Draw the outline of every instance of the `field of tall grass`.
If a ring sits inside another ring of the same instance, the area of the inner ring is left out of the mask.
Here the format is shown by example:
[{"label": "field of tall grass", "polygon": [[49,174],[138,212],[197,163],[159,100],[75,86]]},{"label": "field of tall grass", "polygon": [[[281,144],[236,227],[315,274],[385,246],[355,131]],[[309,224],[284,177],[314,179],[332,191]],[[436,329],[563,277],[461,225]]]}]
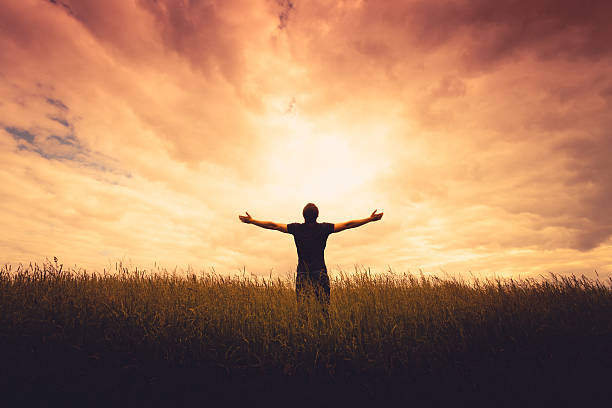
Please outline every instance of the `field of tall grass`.
[{"label": "field of tall grass", "polygon": [[246,277],[225,277],[213,274],[183,274],[123,268],[101,274],[65,269],[56,262],[0,270],[0,383],[5,397],[24,403],[72,402],[101,405],[131,402],[172,406],[220,401],[230,404],[254,401],[296,405],[349,403],[358,406],[384,401],[510,405],[519,403],[605,400],[612,366],[612,281],[602,282],[581,277],[550,276],[525,280],[463,280],[389,273],[375,276],[364,271],[333,278],[329,315],[323,314],[314,299],[298,309],[292,279],[263,280]]}]

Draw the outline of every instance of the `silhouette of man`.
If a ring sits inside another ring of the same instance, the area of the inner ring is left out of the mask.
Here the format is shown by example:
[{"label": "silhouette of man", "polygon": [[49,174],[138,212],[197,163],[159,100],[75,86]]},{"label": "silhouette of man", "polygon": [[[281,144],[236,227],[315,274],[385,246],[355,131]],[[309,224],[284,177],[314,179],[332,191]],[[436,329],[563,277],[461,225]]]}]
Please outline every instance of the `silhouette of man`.
[{"label": "silhouette of man", "polygon": [[296,283],[296,291],[298,302],[302,300],[308,288],[312,288],[318,300],[326,309],[330,299],[330,285],[324,258],[324,250],[326,246],[327,239],[330,234],[361,226],[370,222],[380,220],[384,214],[374,212],[367,218],[339,223],[317,223],[318,209],[315,204],[309,203],[303,208],[304,223],[281,224],[269,221],[261,221],[253,219],[247,211],[245,216],[240,214],[239,218],[243,223],[252,224],[267,229],[276,230],[293,235],[297,250],[298,260]]}]

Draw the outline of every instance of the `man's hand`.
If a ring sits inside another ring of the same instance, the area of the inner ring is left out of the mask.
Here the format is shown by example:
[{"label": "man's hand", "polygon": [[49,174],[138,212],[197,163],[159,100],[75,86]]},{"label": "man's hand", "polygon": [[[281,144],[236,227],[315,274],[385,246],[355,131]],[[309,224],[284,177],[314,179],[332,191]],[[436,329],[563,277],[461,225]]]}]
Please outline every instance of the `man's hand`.
[{"label": "man's hand", "polygon": [[384,213],[376,213],[376,209],[370,216],[370,217],[359,220],[355,220],[349,221],[342,223],[334,224],[334,232],[339,232],[348,229],[358,227],[373,221],[377,221],[381,219]]},{"label": "man's hand", "polygon": [[373,221],[377,221],[381,219],[384,213],[376,213],[377,210],[374,210],[370,217],[370,220]]},{"label": "man's hand", "polygon": [[244,223],[251,224],[267,229],[277,230],[281,232],[288,233],[287,226],[286,224],[282,224],[269,221],[262,221],[253,219],[248,212],[245,212],[246,215],[239,215],[239,219]]},{"label": "man's hand", "polygon": [[239,215],[239,219],[244,223],[248,223],[247,224],[251,223],[253,219],[248,212],[244,212],[247,214],[245,215]]}]

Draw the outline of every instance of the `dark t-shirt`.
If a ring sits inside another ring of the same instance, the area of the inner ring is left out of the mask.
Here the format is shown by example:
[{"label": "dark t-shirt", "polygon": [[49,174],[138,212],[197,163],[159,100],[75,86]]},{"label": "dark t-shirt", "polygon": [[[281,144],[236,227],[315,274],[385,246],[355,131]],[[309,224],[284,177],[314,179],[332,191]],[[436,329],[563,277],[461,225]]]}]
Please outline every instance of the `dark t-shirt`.
[{"label": "dark t-shirt", "polygon": [[326,246],[327,237],[334,231],[334,224],[330,223],[292,223],[287,225],[288,232],[293,235],[297,250],[298,256],[298,272],[307,272],[320,270],[326,268],[324,257],[324,250]]}]

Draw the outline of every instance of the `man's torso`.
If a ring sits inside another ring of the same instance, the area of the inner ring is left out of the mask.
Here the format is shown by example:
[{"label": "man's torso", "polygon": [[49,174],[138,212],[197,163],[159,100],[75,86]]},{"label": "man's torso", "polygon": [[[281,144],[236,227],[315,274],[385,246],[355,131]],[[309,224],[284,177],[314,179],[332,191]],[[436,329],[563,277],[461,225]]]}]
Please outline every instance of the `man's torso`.
[{"label": "man's torso", "polygon": [[324,257],[324,250],[326,246],[327,237],[334,231],[334,224],[328,223],[293,223],[287,225],[287,229],[294,237],[298,255],[298,272],[312,272],[326,269]]}]

